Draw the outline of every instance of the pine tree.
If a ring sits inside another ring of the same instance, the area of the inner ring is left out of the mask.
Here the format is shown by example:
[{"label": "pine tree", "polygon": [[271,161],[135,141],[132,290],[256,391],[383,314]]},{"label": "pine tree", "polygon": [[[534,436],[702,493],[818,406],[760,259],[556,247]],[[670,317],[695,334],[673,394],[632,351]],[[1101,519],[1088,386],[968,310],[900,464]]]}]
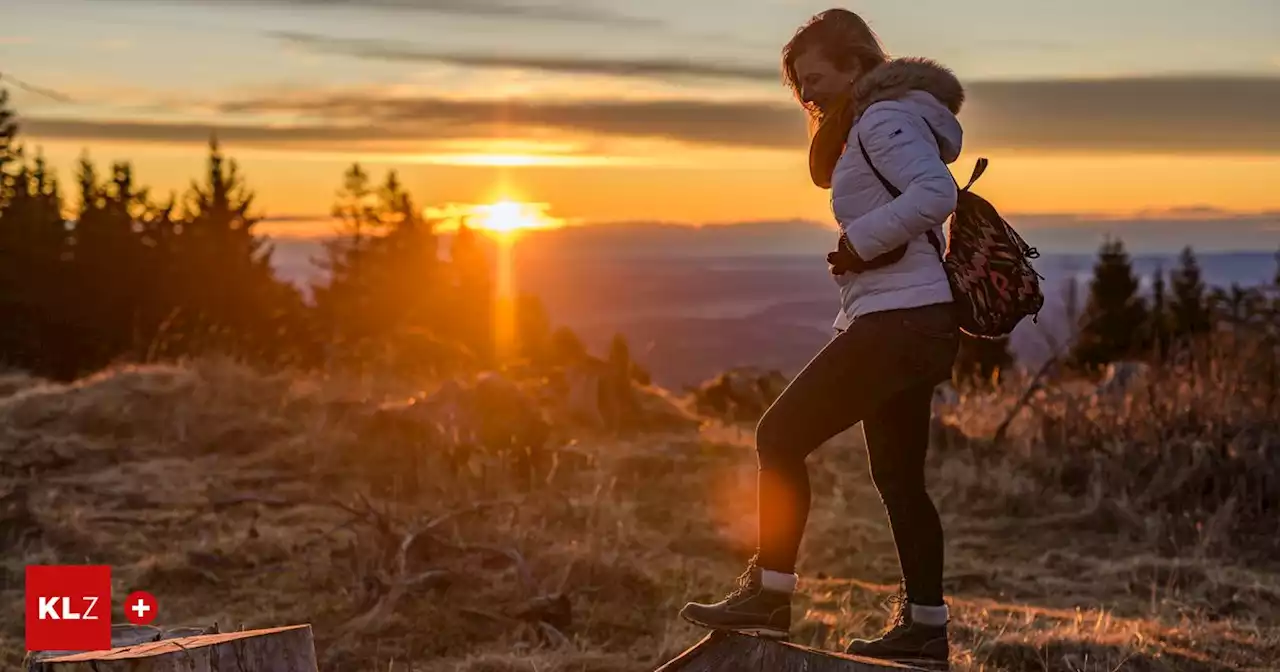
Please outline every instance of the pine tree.
[{"label": "pine tree", "polygon": [[559,327],[551,334],[551,362],[560,365],[569,365],[584,358],[588,355],[585,346],[575,332],[567,327]]},{"label": "pine tree", "polygon": [[458,328],[447,302],[453,290],[445,279],[434,222],[423,217],[395,171],[391,171],[382,185],[375,189],[368,174],[357,163],[347,171],[332,214],[338,219],[341,235],[326,246],[326,257],[320,263],[330,274],[325,284],[315,288],[317,310],[335,347],[341,347],[346,355],[362,363],[377,350],[419,370],[442,372],[458,358],[456,345]]},{"label": "pine tree", "polygon": [[439,311],[443,286],[438,241],[435,231],[435,222],[423,218],[414,204],[411,195],[404,189],[396,171],[390,171],[383,186],[377,191],[377,218],[385,233],[372,241],[370,247],[375,262],[372,266],[375,313],[385,324],[388,331],[440,332],[442,328]]},{"label": "pine tree", "polygon": [[143,243],[141,221],[148,207],[146,190],[135,185],[131,165],[126,162],[113,163],[110,178],[100,184],[93,164],[86,157],[81,160],[79,173],[80,207],[71,235],[72,244],[68,270],[76,301],[69,309],[76,334],[69,336],[66,374],[76,375],[97,369],[119,359],[144,355],[154,335],[144,322],[160,276],[159,257]]},{"label": "pine tree", "polygon": [[1265,298],[1258,289],[1245,287],[1234,281],[1227,289],[1217,287],[1210,291],[1206,303],[1211,322],[1229,324],[1235,330],[1247,325],[1262,317],[1265,311]]},{"label": "pine tree", "polygon": [[1206,289],[1197,260],[1191,247],[1187,246],[1181,253],[1177,267],[1170,273],[1172,300],[1170,306],[1170,315],[1173,333],[1178,340],[1185,340],[1207,332],[1212,328],[1212,322],[1206,295]]},{"label": "pine tree", "polygon": [[1104,242],[1100,249],[1086,306],[1083,312],[1079,338],[1073,350],[1072,359],[1076,365],[1091,368],[1137,354],[1146,349],[1142,333],[1147,322],[1147,309],[1138,292],[1139,283],[1133,272],[1131,261],[1121,241],[1117,239]]},{"label": "pine tree", "polygon": [[7,203],[12,197],[12,192],[15,188],[15,182],[8,176],[10,163],[20,162],[18,154],[20,149],[17,140],[19,128],[15,120],[16,114],[8,105],[9,95],[7,90],[0,88],[0,213],[4,210]]},{"label": "pine tree", "polygon": [[268,240],[255,231],[261,219],[252,212],[255,197],[236,161],[225,157],[215,136],[210,142],[205,172],[201,180],[192,182],[186,194],[178,235],[172,237],[174,248],[170,272],[176,292],[170,309],[174,334],[165,337],[180,340],[179,350],[194,352],[213,350],[231,353],[266,362],[279,362],[293,358],[306,336],[301,320],[303,301],[295,288],[276,277],[271,264],[273,249]]},{"label": "pine tree", "polygon": [[369,176],[357,162],[344,173],[343,186],[337,193],[337,199],[332,209],[332,215],[337,222],[337,235],[324,243],[324,256],[315,262],[326,275],[324,282],[312,287],[318,317],[327,341],[346,357],[360,357],[356,349],[379,333],[379,326],[369,320],[369,302],[373,294],[372,281],[366,262],[372,248],[372,237],[382,229]]},{"label": "pine tree", "polygon": [[0,212],[0,324],[6,325],[0,332],[0,361],[40,374],[54,374],[58,362],[57,347],[62,321],[60,314],[69,298],[64,285],[66,278],[62,268],[66,245],[67,231],[63,220],[61,194],[56,178],[49,172],[42,156],[37,155],[33,165],[28,166],[20,149],[11,153],[13,168],[6,174],[8,195],[4,207]]},{"label": "pine tree", "polygon": [[1149,318],[1150,327],[1149,331],[1158,356],[1162,359],[1167,357],[1170,344],[1170,329],[1165,278],[1163,268],[1157,264],[1152,280],[1152,306]]},{"label": "pine tree", "polygon": [[485,367],[492,361],[495,354],[494,322],[495,288],[490,262],[482,246],[480,236],[464,222],[459,227],[453,238],[450,249],[450,260],[455,286],[451,297],[449,314],[455,319],[458,326],[457,338],[476,358],[478,363]]},{"label": "pine tree", "polygon": [[542,366],[550,363],[551,345],[551,323],[543,304],[536,296],[520,295],[516,302],[516,338],[519,355],[536,366]]}]

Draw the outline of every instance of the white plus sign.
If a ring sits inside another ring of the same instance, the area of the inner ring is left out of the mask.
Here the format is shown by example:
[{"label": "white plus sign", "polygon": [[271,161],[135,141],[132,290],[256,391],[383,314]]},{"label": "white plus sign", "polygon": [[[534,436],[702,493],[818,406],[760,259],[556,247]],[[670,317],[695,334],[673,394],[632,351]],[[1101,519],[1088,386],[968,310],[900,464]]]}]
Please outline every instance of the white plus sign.
[{"label": "white plus sign", "polygon": [[136,613],[139,618],[142,618],[146,612],[150,611],[151,608],[140,598],[135,605],[130,608]]}]

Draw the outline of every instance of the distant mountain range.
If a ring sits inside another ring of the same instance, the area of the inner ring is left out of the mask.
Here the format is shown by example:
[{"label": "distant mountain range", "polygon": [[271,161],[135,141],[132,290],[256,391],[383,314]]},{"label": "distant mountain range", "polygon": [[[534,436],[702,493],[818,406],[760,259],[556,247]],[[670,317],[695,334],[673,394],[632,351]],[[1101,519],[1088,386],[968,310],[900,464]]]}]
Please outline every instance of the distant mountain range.
[{"label": "distant mountain range", "polygon": [[[837,305],[836,287],[827,273],[825,254],[834,237],[831,229],[806,222],[781,222],[699,227],[635,223],[571,228],[529,234],[516,245],[514,275],[519,291],[540,296],[553,322],[574,329],[593,350],[602,352],[615,333],[625,334],[637,359],[649,367],[658,382],[672,386],[697,383],[732,365],[758,365],[794,373],[829,339]],[[1030,243],[1043,249],[1035,267],[1045,276],[1047,303],[1036,325],[1028,321],[1015,332],[1013,346],[1020,360],[1031,366],[1045,359],[1070,331],[1064,302],[1070,282],[1076,279],[1081,305],[1086,297],[1097,244],[1110,229],[1094,222],[1096,239],[1090,246],[1078,242],[1062,250],[1050,242],[1065,234],[1041,221],[1028,226],[1017,225]],[[1277,271],[1274,250],[1280,242],[1280,228],[1258,233],[1260,220],[1247,226],[1218,224],[1209,244],[1195,247],[1208,284],[1224,286],[1234,282],[1248,286],[1269,283]],[[276,267],[282,276],[302,284],[316,279],[318,271],[308,260],[320,251],[318,240],[276,240]],[[1147,283],[1157,268],[1171,269],[1182,244],[1166,243],[1134,255],[1134,267]],[[1248,228],[1249,237],[1233,236],[1241,248],[1268,251],[1221,251],[1233,242],[1223,233],[1232,228]],[[1185,227],[1168,221],[1165,235]],[[1193,241],[1211,233],[1199,229]]]}]

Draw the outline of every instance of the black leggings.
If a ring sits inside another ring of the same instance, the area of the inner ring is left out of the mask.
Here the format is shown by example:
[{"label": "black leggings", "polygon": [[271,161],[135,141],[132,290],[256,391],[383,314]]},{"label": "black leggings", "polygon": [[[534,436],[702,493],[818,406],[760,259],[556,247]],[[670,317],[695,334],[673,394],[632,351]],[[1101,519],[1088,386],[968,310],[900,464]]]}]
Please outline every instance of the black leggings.
[{"label": "black leggings", "polygon": [[939,517],[925,487],[924,465],[928,444],[932,394],[935,385],[949,378],[959,342],[951,303],[873,313],[858,318],[814,357],[761,418],[756,434],[759,469],[759,564],[763,568],[786,573],[795,572],[796,556],[809,514],[811,493],[805,458],[827,440],[862,421],[872,477],[888,515],[910,602],[923,605],[942,605],[943,534]]}]

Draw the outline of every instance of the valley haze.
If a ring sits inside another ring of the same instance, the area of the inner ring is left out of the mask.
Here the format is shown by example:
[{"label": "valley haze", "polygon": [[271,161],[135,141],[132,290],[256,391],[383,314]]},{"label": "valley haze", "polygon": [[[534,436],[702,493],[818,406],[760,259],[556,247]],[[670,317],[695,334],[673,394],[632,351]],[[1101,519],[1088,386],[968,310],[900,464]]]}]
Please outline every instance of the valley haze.
[{"label": "valley haze", "polygon": [[[514,274],[517,291],[541,298],[554,325],[572,328],[592,351],[603,354],[615,332],[626,336],[636,359],[650,369],[657,383],[675,387],[696,384],[732,366],[760,366],[794,374],[829,338],[838,303],[835,285],[827,273],[825,255],[833,241],[833,227],[808,220],[701,225],[643,222],[596,224],[525,232],[514,245]],[[1170,270],[1183,246],[1193,246],[1209,286],[1256,285],[1270,282],[1276,267],[1275,251],[1280,244],[1280,213],[1230,214],[1203,208],[1122,218],[1093,218],[1082,215],[1013,215],[1008,219],[1041,254],[1034,267],[1045,276],[1046,304],[1036,323],[1026,319],[1013,334],[1012,348],[1022,366],[1037,366],[1053,353],[1070,331],[1065,301],[1070,281],[1076,279],[1079,305],[1084,306],[1097,247],[1108,235],[1122,238],[1133,257],[1134,268],[1146,288],[1155,269]],[[276,234],[274,263],[280,276],[302,286],[323,280],[322,273],[310,260],[319,256],[324,238]]]}]

